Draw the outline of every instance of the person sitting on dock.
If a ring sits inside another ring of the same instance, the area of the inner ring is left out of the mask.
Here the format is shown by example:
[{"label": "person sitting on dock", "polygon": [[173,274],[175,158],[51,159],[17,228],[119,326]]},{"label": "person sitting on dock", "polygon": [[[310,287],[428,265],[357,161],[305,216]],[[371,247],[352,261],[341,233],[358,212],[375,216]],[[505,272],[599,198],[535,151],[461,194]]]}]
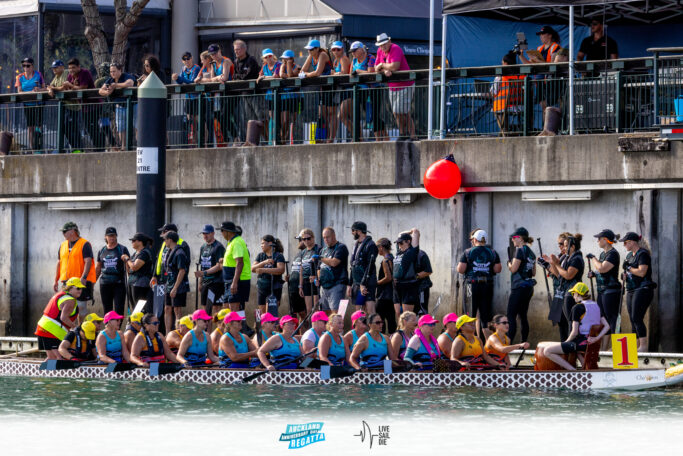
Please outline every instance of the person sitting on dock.
[{"label": "person sitting on dock", "polygon": [[120,363],[124,361],[130,362],[130,353],[124,341],[123,335],[119,329],[122,321],[124,317],[113,310],[104,315],[104,330],[97,336],[96,345],[98,357],[100,362],[105,364]]},{"label": "person sitting on dock", "polygon": [[38,347],[46,352],[48,360],[61,358],[58,349],[62,340],[65,338],[69,330],[74,329],[77,325],[76,321],[79,311],[76,301],[85,287],[78,277],[73,277],[68,279],[62,287],[62,290],[56,293],[50,300],[45,308],[34,333],[38,338]]},{"label": "person sitting on dock", "polygon": [[510,339],[506,336],[509,325],[508,317],[504,315],[499,314],[494,316],[492,320],[489,324],[488,329],[493,332],[487,340],[484,347],[487,354],[496,361],[504,364],[508,367],[511,365],[509,353],[516,349],[525,349],[529,348],[529,343],[525,342],[518,344],[510,344]]},{"label": "person sitting on dock", "polygon": [[261,329],[253,336],[253,340],[256,346],[259,347],[277,333],[275,331],[275,327],[279,319],[267,312],[261,315],[260,321]]},{"label": "person sitting on dock", "polygon": [[442,322],[444,326],[444,331],[437,339],[441,351],[446,358],[450,358],[452,344],[457,334],[456,324],[458,317],[455,313],[449,313],[444,317]]},{"label": "person sitting on dock", "polygon": [[193,322],[190,316],[186,315],[177,321],[176,329],[169,332],[166,337],[166,340],[171,350],[175,353],[177,353],[183,338],[188,332],[194,328]]},{"label": "person sitting on dock", "polygon": [[96,328],[93,322],[84,322],[82,325],[69,331],[65,338],[61,343],[58,350],[61,357],[67,360],[78,361],[90,361],[96,359],[96,352],[94,342],[96,335]]},{"label": "person sitting on dock", "polygon": [[[318,311],[313,314],[311,319],[312,323],[312,327],[304,333],[301,339],[302,350],[306,353],[318,347],[319,342],[321,337],[325,331],[327,322],[330,320],[324,311]],[[314,352],[310,357],[314,358],[317,356]]]},{"label": "person sitting on dock", "polygon": [[[276,370],[275,365],[283,369],[294,369],[298,367],[296,361],[302,354],[300,343],[294,337],[294,333],[298,323],[297,319],[289,315],[286,315],[280,318],[280,326],[282,329],[282,333],[270,338],[258,349],[257,354],[262,364],[269,370]],[[270,360],[266,357],[269,352]]]},{"label": "person sitting on dock", "polygon": [[435,360],[441,358],[442,354],[437,341],[433,334],[435,326],[438,321],[428,314],[421,316],[418,323],[418,329],[416,329],[408,344],[404,360],[416,365],[422,370],[431,369]]},{"label": "person sitting on dock", "polygon": [[244,318],[236,312],[231,312],[225,316],[223,323],[226,325],[227,330],[220,339],[218,355],[220,360],[221,367],[230,368],[251,368],[258,365],[258,359],[255,359],[257,350],[256,346],[251,339],[244,334],[240,332]]},{"label": "person sitting on dock", "polygon": [[140,312],[136,312],[129,316],[129,323],[126,327],[124,334],[124,341],[130,352],[132,349],[132,345],[136,337],[142,329],[142,318],[144,317],[144,313]]},{"label": "person sitting on dock", "polygon": [[399,318],[398,329],[391,337],[392,352],[396,355],[395,360],[403,360],[407,347],[409,341],[413,336],[418,324],[418,319],[415,313],[411,311],[404,311]]},{"label": "person sitting on dock", "polygon": [[[578,282],[568,291],[573,297],[577,304],[571,309],[571,331],[566,341],[547,344],[544,348],[543,353],[546,357],[565,369],[572,371],[577,369],[560,355],[576,352],[583,366],[583,355],[588,345],[601,341],[602,337],[609,331],[610,327],[605,317],[601,315],[599,305],[590,299],[590,289],[584,282]],[[592,327],[601,324],[602,328],[599,334],[593,337],[589,335]]]},{"label": "person sitting on dock", "polygon": [[321,362],[325,362],[332,366],[340,366],[349,363],[349,358],[350,354],[348,346],[342,336],[344,324],[343,316],[339,314],[331,314],[327,323],[327,330],[320,338],[318,345],[318,357]]},{"label": "person sitting on dock", "polygon": [[158,331],[160,322],[158,317],[153,314],[145,314],[141,321],[141,329],[136,336],[133,342],[130,356],[131,362],[141,367],[149,368],[149,363],[154,362],[163,362],[167,361],[176,363],[178,361],[175,354],[171,350],[163,335]]},{"label": "person sitting on dock", "polygon": [[209,322],[213,318],[203,309],[199,309],[192,314],[192,319],[194,323],[194,329],[190,330],[183,338],[178,351],[177,358],[180,363],[191,366],[200,366],[206,364],[207,359],[214,363],[220,362],[215,354],[209,340],[209,336],[206,331]]},{"label": "person sitting on dock", "polygon": [[218,353],[220,341],[222,337],[228,330],[227,325],[224,321],[226,316],[232,312],[229,308],[224,308],[219,311],[213,316],[213,322],[216,326],[214,330],[210,335],[210,339],[214,353]]},{"label": "person sitting on dock", "polygon": [[373,313],[368,318],[369,326],[370,330],[362,336],[355,345],[349,360],[352,367],[356,369],[379,369],[383,367],[384,360],[392,357],[393,350],[389,344],[387,339],[382,332],[383,321],[379,314]]},{"label": "person sitting on dock", "polygon": [[458,361],[468,369],[471,367],[498,366],[502,364],[494,360],[483,350],[479,339],[476,335],[476,319],[467,315],[461,315],[456,322],[457,336],[452,344],[450,360]]},{"label": "person sitting on dock", "polygon": [[359,310],[355,312],[351,315],[351,320],[353,329],[345,334],[344,337],[346,343],[350,350],[352,351],[355,345],[359,339],[368,329],[367,320],[365,312]]}]

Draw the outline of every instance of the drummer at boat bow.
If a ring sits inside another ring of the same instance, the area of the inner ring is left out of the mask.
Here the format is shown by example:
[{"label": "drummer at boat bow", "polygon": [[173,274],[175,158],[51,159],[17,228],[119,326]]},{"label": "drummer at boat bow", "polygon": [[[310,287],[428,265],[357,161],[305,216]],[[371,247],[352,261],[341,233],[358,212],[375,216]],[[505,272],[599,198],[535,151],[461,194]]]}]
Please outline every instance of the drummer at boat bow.
[{"label": "drummer at boat bow", "polygon": [[47,359],[61,359],[58,350],[60,343],[65,337],[69,331],[77,326],[76,321],[79,312],[76,301],[85,287],[78,277],[73,277],[68,279],[62,289],[51,298],[44,310],[42,316],[38,322],[37,327],[34,334],[38,337],[38,344],[40,349],[45,351],[47,355]]},{"label": "drummer at boat bow", "polygon": [[93,322],[87,321],[78,327],[71,330],[61,343],[58,350],[61,357],[67,360],[78,361],[90,361],[96,359],[96,353],[94,341],[96,336],[96,328]]},{"label": "drummer at boat bow", "polygon": [[[301,339],[302,351],[306,354],[315,348],[317,348],[321,337],[325,331],[327,322],[330,320],[324,311],[318,311],[313,314],[311,319],[312,323],[312,327],[304,333]],[[317,354],[313,353],[309,357],[315,358]]]},{"label": "drummer at boat bow", "polygon": [[[297,319],[288,315],[286,315],[280,318],[280,326],[282,329],[282,333],[268,339],[258,350],[257,354],[262,364],[269,370],[276,370],[275,364],[278,368],[289,369],[293,369],[299,365],[295,362],[302,356],[301,345],[293,336],[298,323]],[[266,357],[269,352],[270,360]]]},{"label": "drummer at boat bow", "polygon": [[374,313],[368,317],[369,327],[369,331],[359,338],[353,349],[350,359],[351,366],[357,369],[379,369],[383,367],[384,361],[387,357],[391,358],[390,352],[394,352],[386,337],[382,332],[383,321],[379,314]]},{"label": "drummer at boat bow", "polygon": [[213,318],[203,309],[199,309],[192,314],[192,318],[194,323],[194,329],[190,330],[183,338],[177,356],[178,362],[191,366],[200,366],[206,364],[207,359],[214,363],[218,363],[219,359],[216,356],[210,343],[209,335],[206,331],[209,322]]},{"label": "drummer at boat bow", "polygon": [[96,345],[99,361],[106,364],[119,363],[123,361],[130,362],[130,356],[128,348],[124,342],[124,338],[119,328],[124,317],[114,311],[110,311],[104,317],[104,330],[97,336]]},{"label": "drummer at boat bow", "polygon": [[133,342],[131,352],[131,362],[141,367],[148,368],[150,362],[161,362],[168,361],[176,363],[178,361],[175,354],[170,349],[163,335],[158,331],[160,322],[157,316],[153,314],[146,314],[142,319],[142,328],[136,336]]},{"label": "drummer at boat bow", "polygon": [[250,368],[258,365],[258,360],[255,360],[257,348],[251,339],[246,335],[240,332],[244,318],[236,312],[230,312],[225,316],[224,321],[227,330],[220,339],[218,355],[220,360],[221,367],[238,368]]}]

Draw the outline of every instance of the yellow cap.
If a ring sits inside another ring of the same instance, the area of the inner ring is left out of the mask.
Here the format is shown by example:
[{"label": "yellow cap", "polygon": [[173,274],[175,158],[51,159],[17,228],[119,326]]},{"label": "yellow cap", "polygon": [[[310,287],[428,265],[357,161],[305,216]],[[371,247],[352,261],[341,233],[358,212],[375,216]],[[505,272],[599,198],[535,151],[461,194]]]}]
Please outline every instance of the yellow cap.
[{"label": "yellow cap", "polygon": [[67,280],[66,284],[66,288],[74,286],[78,288],[86,288],[78,277],[72,277]]},{"label": "yellow cap", "polygon": [[586,284],[582,282],[578,282],[567,292],[572,293],[576,293],[582,296],[588,295],[589,293],[589,288]]},{"label": "yellow cap", "polygon": [[223,308],[225,309],[221,309],[216,315],[216,320],[220,322],[222,322],[225,317],[232,312],[231,311],[229,308]]},{"label": "yellow cap", "polygon": [[91,321],[86,321],[80,326],[83,331],[87,340],[94,340],[96,336],[96,329],[95,324]]},{"label": "yellow cap", "polygon": [[86,322],[103,321],[103,318],[98,315],[95,313],[89,313],[85,318],[85,320]]},{"label": "yellow cap", "polygon": [[461,315],[456,321],[456,329],[460,329],[465,323],[473,322],[476,321],[476,318],[471,317],[467,315]]},{"label": "yellow cap", "polygon": [[130,321],[132,322],[141,323],[141,321],[144,316],[145,315],[141,312],[134,312],[129,318]]},{"label": "yellow cap", "polygon": [[189,315],[186,315],[179,320],[179,324],[182,325],[186,326],[188,329],[192,330],[194,326],[194,324]]}]

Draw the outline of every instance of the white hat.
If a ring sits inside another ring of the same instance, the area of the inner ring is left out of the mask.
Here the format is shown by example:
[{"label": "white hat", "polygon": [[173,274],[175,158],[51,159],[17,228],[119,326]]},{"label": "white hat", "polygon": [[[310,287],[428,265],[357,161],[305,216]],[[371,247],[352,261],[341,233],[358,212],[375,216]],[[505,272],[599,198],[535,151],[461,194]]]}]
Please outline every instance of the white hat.
[{"label": "white hat", "polygon": [[480,242],[483,240],[488,238],[486,231],[479,229],[473,234],[472,238],[479,242]]},{"label": "white hat", "polygon": [[352,51],[353,51],[357,49],[365,47],[361,41],[355,41],[351,44],[350,49]]},{"label": "white hat", "polygon": [[382,33],[378,35],[377,34],[376,44],[375,42],[376,46],[380,46],[386,43],[391,40],[391,36],[390,38],[386,33]]}]

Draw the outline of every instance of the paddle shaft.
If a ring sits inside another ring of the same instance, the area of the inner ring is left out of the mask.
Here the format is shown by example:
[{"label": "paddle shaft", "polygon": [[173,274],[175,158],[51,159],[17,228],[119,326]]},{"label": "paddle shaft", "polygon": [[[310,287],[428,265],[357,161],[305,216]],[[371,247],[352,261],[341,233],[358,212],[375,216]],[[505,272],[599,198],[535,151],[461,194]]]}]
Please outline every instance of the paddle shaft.
[{"label": "paddle shaft", "polygon": [[4,359],[31,354],[36,353],[40,351],[39,348],[33,348],[19,352],[3,355],[0,356],[0,359]]},{"label": "paddle shaft", "polygon": [[519,365],[519,364],[523,358],[526,349],[524,347],[522,351],[522,352],[518,358],[517,361],[514,366],[515,370]]},{"label": "paddle shaft", "polygon": [[[277,364],[278,365],[273,365],[274,369],[276,370],[286,365],[288,365],[294,362],[298,362],[299,360],[304,358],[307,356],[316,352],[318,348],[314,348],[314,349],[308,352],[301,355],[293,360],[288,361]],[[263,371],[261,371],[243,378],[240,383],[246,383],[267,373],[272,371],[266,369]]]},{"label": "paddle shaft", "polygon": [[592,300],[596,299],[596,296],[594,292],[594,275],[592,269],[591,263],[591,259],[589,258],[587,264],[588,262],[588,268],[590,276],[590,280],[591,298]]},{"label": "paddle shaft", "polygon": [[[552,308],[552,301],[553,299],[551,294],[550,291],[548,279],[548,275],[545,269],[546,268],[542,268],[545,270],[543,272],[546,290],[547,292],[547,296],[549,307],[550,308]],[[540,236],[537,240],[538,241],[540,257],[542,258],[543,257],[543,253],[541,241],[541,240]]]}]

